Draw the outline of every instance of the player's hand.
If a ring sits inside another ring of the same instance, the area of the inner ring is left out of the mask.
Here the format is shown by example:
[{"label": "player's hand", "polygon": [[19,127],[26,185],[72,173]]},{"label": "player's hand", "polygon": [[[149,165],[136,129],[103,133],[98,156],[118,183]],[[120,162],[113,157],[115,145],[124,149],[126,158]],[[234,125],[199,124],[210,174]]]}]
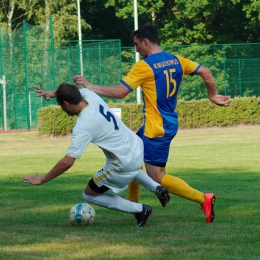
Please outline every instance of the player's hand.
[{"label": "player's hand", "polygon": [[87,88],[89,84],[88,80],[83,76],[79,75],[77,75],[72,78],[72,79],[75,84],[76,85],[80,84],[85,88]]},{"label": "player's hand", "polygon": [[23,179],[25,183],[30,183],[34,185],[40,185],[44,183],[43,180],[43,176],[41,175],[37,172],[36,171],[36,176],[22,176],[22,180]]},{"label": "player's hand", "polygon": [[55,97],[55,91],[48,91],[50,92],[45,91],[38,86],[34,86],[35,90],[35,92],[39,93],[38,94],[37,97],[39,97],[43,96],[45,99],[45,100],[49,101],[51,98]]},{"label": "player's hand", "polygon": [[211,101],[217,105],[222,106],[230,106],[231,101],[229,100],[230,96],[216,95],[215,96],[210,98]]}]

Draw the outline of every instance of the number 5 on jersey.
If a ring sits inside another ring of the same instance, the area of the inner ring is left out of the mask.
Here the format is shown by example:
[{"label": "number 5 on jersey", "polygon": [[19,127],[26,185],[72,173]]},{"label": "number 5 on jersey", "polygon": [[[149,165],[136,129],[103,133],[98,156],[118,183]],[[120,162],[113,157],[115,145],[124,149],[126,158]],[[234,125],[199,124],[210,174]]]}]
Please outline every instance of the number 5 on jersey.
[{"label": "number 5 on jersey", "polygon": [[113,114],[109,111],[108,111],[106,115],[104,112],[104,108],[100,103],[99,107],[99,111],[105,118],[108,122],[111,122],[111,118],[112,120],[113,121],[115,130],[119,130],[119,128],[117,124],[116,120]]}]

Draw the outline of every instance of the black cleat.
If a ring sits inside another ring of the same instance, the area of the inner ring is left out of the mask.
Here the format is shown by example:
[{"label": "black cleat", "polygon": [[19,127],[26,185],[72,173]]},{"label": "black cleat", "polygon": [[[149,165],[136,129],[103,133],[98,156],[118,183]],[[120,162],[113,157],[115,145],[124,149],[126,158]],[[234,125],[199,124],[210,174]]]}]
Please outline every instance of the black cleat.
[{"label": "black cleat", "polygon": [[146,227],[147,225],[146,220],[147,222],[148,217],[152,216],[152,207],[151,207],[148,205],[143,204],[143,210],[141,212],[137,213],[135,213],[135,217],[137,221],[137,227]]},{"label": "black cleat", "polygon": [[157,186],[155,194],[158,198],[161,203],[161,204],[164,208],[168,202],[169,204],[170,198],[167,188],[166,188],[162,186]]}]

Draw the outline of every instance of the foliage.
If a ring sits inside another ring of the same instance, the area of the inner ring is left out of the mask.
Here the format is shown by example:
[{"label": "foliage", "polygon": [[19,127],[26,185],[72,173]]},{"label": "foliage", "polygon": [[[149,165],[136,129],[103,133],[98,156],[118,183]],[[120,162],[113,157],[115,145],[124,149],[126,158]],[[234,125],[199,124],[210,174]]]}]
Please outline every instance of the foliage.
[{"label": "foliage", "polygon": [[[154,25],[159,29],[161,37],[162,44],[190,44],[243,43],[260,42],[258,30],[260,23],[260,0],[234,0],[230,1],[216,0],[203,0],[199,1],[185,0],[165,0],[153,1],[141,0],[137,1],[138,19],[139,26],[149,23]],[[20,1],[14,0],[3,1],[0,10],[0,26],[14,30],[20,26],[23,20],[32,25],[47,23],[49,15],[52,15],[55,29],[54,35],[56,40],[76,40],[78,35],[77,14],[77,6],[76,1],[72,2],[68,0],[55,1],[41,0]],[[132,46],[131,32],[134,30],[134,10],[133,1],[121,0],[80,0],[81,13],[81,22],[83,39],[121,39],[124,46]],[[13,13],[11,18],[10,11],[13,6]]]},{"label": "foliage", "polygon": [[106,5],[107,0],[98,0],[100,1],[92,0],[81,0],[81,17],[91,26],[91,30],[85,31],[87,30],[82,30],[82,35],[83,39],[120,39],[125,46],[132,46],[132,40],[130,36],[134,26],[134,23],[132,17],[125,18],[117,17],[116,12],[117,6],[110,6]]},{"label": "foliage", "polygon": [[38,110],[38,115],[39,125],[38,130],[40,134],[45,135],[45,134],[55,136],[63,136],[71,133],[77,117],[75,116],[72,117],[67,115],[59,106],[52,105]]},{"label": "foliage", "polygon": [[[163,44],[169,44],[214,43],[243,42],[257,42],[259,38],[257,31],[259,24],[259,0],[257,0],[252,4],[250,0],[235,0],[231,1],[213,0],[194,1],[190,0],[178,0],[172,1],[168,0],[154,1],[147,1],[143,0],[138,2],[138,20],[139,26],[148,23],[153,24],[160,29],[161,39]],[[114,11],[115,15],[120,21],[116,26],[120,32],[122,22],[129,22],[123,25],[130,25],[133,29],[133,21],[131,24],[128,20],[133,19],[133,1],[119,0],[109,0],[103,1],[105,7]],[[125,35],[122,35],[124,45],[125,43]],[[130,33],[128,27],[124,32]],[[103,3],[100,8],[103,10]]]},{"label": "foliage", "polygon": [[[27,23],[33,25],[45,24],[46,30],[49,30],[49,16],[53,15],[54,35],[55,40],[61,40],[68,39],[72,40],[77,38],[78,32],[78,25],[77,6],[76,1],[72,3],[71,1],[67,0],[54,1],[40,0],[22,1],[12,0],[7,1],[3,1],[0,11],[0,25],[7,28],[8,26],[8,15],[7,11],[12,2],[14,5],[14,12],[12,20],[12,27],[8,29],[16,30],[15,29],[21,26],[23,20],[26,20]],[[92,27],[87,23],[85,19],[81,19],[81,24],[82,28],[86,30]]]},{"label": "foliage", "polygon": [[252,125],[256,124],[260,124],[260,98],[251,97],[249,98],[237,98],[233,99],[230,107],[220,107],[215,105],[208,100],[204,99],[197,101],[179,101],[178,107],[179,117],[179,122],[180,128],[188,128],[207,127],[220,126],[218,127],[229,126],[234,126],[242,124],[246,125],[250,124]]}]

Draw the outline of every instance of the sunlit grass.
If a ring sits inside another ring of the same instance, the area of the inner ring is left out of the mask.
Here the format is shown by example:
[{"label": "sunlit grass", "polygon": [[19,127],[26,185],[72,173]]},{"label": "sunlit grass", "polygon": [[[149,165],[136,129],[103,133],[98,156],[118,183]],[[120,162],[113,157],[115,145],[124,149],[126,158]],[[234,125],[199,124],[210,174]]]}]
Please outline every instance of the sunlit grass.
[{"label": "sunlit grass", "polygon": [[105,160],[101,150],[91,144],[79,161],[78,159],[70,170],[51,182],[38,186],[26,185],[21,179],[21,175],[33,175],[37,171],[44,174],[65,154],[70,143],[70,137],[55,138],[39,136],[37,132],[5,134],[0,134],[0,156],[1,160],[0,175],[0,224],[0,259],[137,259],[253,259],[259,259],[260,251],[260,225],[259,219],[260,183],[259,179],[260,161],[260,126],[248,126],[247,127],[217,128],[190,130],[181,130],[173,141],[167,166],[168,173],[184,179],[193,187],[204,192],[214,192],[218,199],[215,207],[216,213],[216,223],[207,224],[199,205],[172,195],[170,204],[166,208],[162,208],[154,195],[142,188],[141,193],[141,203],[152,204],[154,211],[148,222],[148,227],[144,229],[135,227],[135,220],[132,215],[105,209],[94,205],[97,215],[94,226],[75,227],[70,225],[68,216],[70,208],[75,204],[83,201],[81,194],[92,175],[103,166]]}]

